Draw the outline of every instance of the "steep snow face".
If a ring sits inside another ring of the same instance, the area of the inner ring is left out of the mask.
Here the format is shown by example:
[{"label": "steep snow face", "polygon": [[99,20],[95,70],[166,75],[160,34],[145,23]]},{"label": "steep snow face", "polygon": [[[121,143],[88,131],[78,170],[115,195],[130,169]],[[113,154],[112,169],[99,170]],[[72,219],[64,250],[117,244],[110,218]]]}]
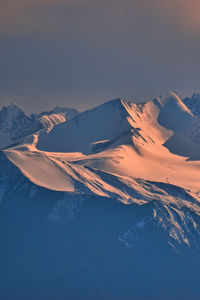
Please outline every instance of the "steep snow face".
[{"label": "steep snow face", "polygon": [[81,152],[87,154],[101,151],[110,148],[125,144],[132,145],[136,148],[146,142],[149,146],[152,142],[156,142],[160,144],[166,142],[172,135],[181,134],[184,129],[194,126],[196,119],[189,109],[183,103],[176,93],[172,92],[164,96],[144,104],[138,104],[128,103],[120,99],[113,100],[97,107],[97,108],[84,112],[66,124],[66,122],[54,127],[50,134],[43,132],[39,136],[37,148],[44,151],[63,152]]},{"label": "steep snow face", "polygon": [[52,129],[54,125],[64,122],[78,115],[78,111],[74,109],[71,109],[56,107],[54,111],[44,112],[38,115],[33,114],[29,117],[15,104],[14,104],[7,107],[3,107],[0,113],[0,149],[6,148],[14,144],[19,143],[26,137],[42,129],[46,129],[48,133]]},{"label": "steep snow face", "polygon": [[160,111],[158,118],[158,122],[164,127],[172,130],[175,132],[182,130],[191,125],[194,120],[194,117],[190,110],[186,107],[178,96],[173,92],[170,93],[157,99],[158,103],[159,103],[161,108]]},{"label": "steep snow face", "polygon": [[54,110],[49,111],[45,111],[40,113],[36,115],[39,118],[43,116],[43,115],[48,116],[52,115],[53,114],[62,114],[66,116],[66,119],[70,119],[78,115],[79,113],[77,109],[71,108],[60,107],[56,106]]},{"label": "steep snow face", "polygon": [[[188,99],[181,100],[175,93],[171,93],[168,95],[155,100],[162,107],[158,116],[158,122],[163,126],[173,131],[173,133],[170,138],[165,141],[164,145],[173,153],[181,156],[186,157],[191,160],[200,160],[200,154],[199,150],[200,144],[200,133],[199,135],[200,122],[197,111],[198,111],[198,105],[191,105],[191,99],[187,100]],[[198,100],[198,95],[194,94],[192,102],[196,97]]]},{"label": "steep snow face", "polygon": [[0,149],[7,147],[22,140],[24,137],[33,133],[42,128],[42,126],[40,122],[31,117],[30,118],[26,116],[22,110],[18,108],[19,107],[15,104],[12,105],[7,107],[3,107],[1,111],[0,112]]},{"label": "steep snow face", "polygon": [[191,98],[189,97],[184,98],[183,101],[183,102],[187,107],[193,114],[194,115],[198,118],[200,118],[200,94],[198,93],[194,93]]},{"label": "steep snow face", "polygon": [[[40,131],[38,135],[25,140],[24,144],[5,152],[8,158],[34,183],[47,188],[61,191],[84,192],[107,196],[111,193],[120,194],[125,198],[124,192],[117,191],[109,181],[100,179],[97,171],[113,174],[116,178],[127,177],[131,179],[141,178],[148,180],[169,183],[187,188],[196,191],[200,191],[199,175],[200,161],[186,161],[187,157],[198,157],[198,142],[195,149],[192,145],[192,136],[187,137],[188,128],[197,127],[196,122],[200,125],[198,120],[191,114],[173,92],[164,97],[141,104],[128,103],[120,99],[114,100],[82,113],[78,116],[66,122],[54,126],[50,132]],[[176,123],[176,113],[179,117],[178,121],[183,120],[184,126],[188,122],[187,132],[181,128],[181,122]],[[165,123],[166,128],[159,123]]]},{"label": "steep snow face", "polygon": [[[191,160],[199,160],[200,158],[199,146],[200,146],[199,130],[200,126],[200,121],[193,112],[190,111],[179,97],[173,92],[157,99],[153,100],[153,102],[158,108],[156,120],[162,127],[171,131],[171,135],[166,136],[166,138],[163,142],[164,146],[171,152],[180,156],[186,157]],[[153,127],[158,127],[155,123]],[[147,103],[145,106],[149,105]]]},{"label": "steep snow face", "polygon": [[42,123],[43,127],[47,129],[49,133],[49,131],[53,128],[53,126],[61,123],[71,119],[72,118],[78,115],[79,113],[76,109],[70,108],[55,107],[55,109],[51,111],[46,111],[34,116],[37,119]]},{"label": "steep snow face", "polygon": [[51,130],[54,126],[55,125],[59,124],[66,121],[65,115],[61,113],[62,114],[58,113],[60,114],[43,115],[39,118],[39,120],[43,126],[47,131],[48,132],[52,131]]},{"label": "steep snow face", "polygon": [[44,151],[59,152],[80,152],[91,153],[105,148],[112,144],[116,145],[117,141],[123,139],[125,143],[129,138],[132,129],[132,135],[140,136],[139,130],[134,127],[134,121],[129,114],[128,104],[120,99],[114,100],[99,106],[94,109],[84,112],[67,122],[58,125],[53,128],[49,134],[41,133],[38,140],[37,148]]}]

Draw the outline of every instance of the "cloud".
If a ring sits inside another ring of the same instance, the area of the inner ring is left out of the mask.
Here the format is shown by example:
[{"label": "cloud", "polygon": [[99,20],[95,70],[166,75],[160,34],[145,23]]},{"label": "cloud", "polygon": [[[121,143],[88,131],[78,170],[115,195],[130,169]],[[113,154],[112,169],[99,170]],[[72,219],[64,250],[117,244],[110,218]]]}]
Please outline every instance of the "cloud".
[{"label": "cloud", "polygon": [[200,17],[199,19],[200,11],[200,4],[199,0],[169,0],[167,1],[157,1],[156,5],[160,7],[164,11],[166,11],[166,13],[179,28],[181,30],[187,34],[198,34],[200,31]]},{"label": "cloud", "polygon": [[[46,0],[33,0],[35,1],[27,0],[17,0],[13,1],[11,0],[7,0],[0,3],[0,24],[1,32],[5,35],[11,34],[12,35],[19,34],[17,35],[22,35],[28,32],[35,30],[42,30],[42,28],[49,19],[45,16],[45,11],[50,8],[57,2],[57,5],[59,5],[64,1]],[[43,19],[38,18],[37,15],[42,13],[43,11]]]},{"label": "cloud", "polygon": [[[78,28],[78,22],[87,24],[87,18],[91,27],[95,26],[95,21],[99,24],[106,25],[108,29],[113,29],[112,26],[114,24],[118,31],[117,20],[120,24],[122,18],[126,27],[127,22],[136,26],[140,26],[149,19],[156,22],[161,20],[161,18],[165,19],[168,24],[173,23],[175,27],[180,27],[177,29],[186,33],[195,33],[200,31],[200,4],[199,0],[148,0],[124,0],[123,2],[119,0],[35,0],[8,0],[0,2],[0,24],[1,31],[5,34],[14,34],[23,35],[30,31],[39,33],[52,34],[60,31],[66,29],[66,26]],[[94,24],[91,23],[93,20]],[[122,28],[123,31],[123,23]]]},{"label": "cloud", "polygon": [[[97,12],[99,6],[102,6],[99,0],[94,1],[88,0],[19,0],[7,0],[4,2],[0,2],[0,32],[6,35],[17,35],[22,36],[28,33],[34,33],[39,34],[39,33],[52,35],[62,30],[66,30],[66,26],[75,26],[77,25],[73,22],[77,22],[80,16],[80,22],[83,14],[83,19],[86,15],[90,18],[92,9]],[[104,7],[106,4],[106,2],[102,1]]]},{"label": "cloud", "polygon": [[15,99],[31,110],[37,106],[45,108],[49,105],[66,105],[64,99],[68,99],[70,105],[80,107],[93,105],[111,98],[120,96],[135,97],[141,99],[157,96],[168,89],[186,93],[191,92],[197,88],[199,83],[200,72],[198,63],[200,47],[199,34],[200,28],[198,14],[200,4],[194,0],[123,0],[6,0],[0,2],[0,38],[1,48],[0,65],[1,69],[0,80],[0,99]]}]

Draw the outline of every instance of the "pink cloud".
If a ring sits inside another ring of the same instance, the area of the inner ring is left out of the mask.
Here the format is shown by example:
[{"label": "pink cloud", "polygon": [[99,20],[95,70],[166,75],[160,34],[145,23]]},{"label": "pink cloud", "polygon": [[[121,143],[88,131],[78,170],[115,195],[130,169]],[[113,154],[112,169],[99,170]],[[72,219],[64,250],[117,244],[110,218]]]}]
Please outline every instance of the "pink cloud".
[{"label": "pink cloud", "polygon": [[126,24],[126,19],[133,19],[132,22],[139,28],[138,24],[145,22],[149,17],[152,21],[154,19],[159,21],[162,17],[170,23],[171,23],[181,31],[189,34],[199,32],[200,28],[200,4],[199,0],[170,0],[166,1],[156,0],[150,0],[146,1],[142,0],[136,0],[132,1],[128,0],[123,1],[115,0],[106,1],[104,0],[49,0],[14,0],[16,1],[6,0],[4,3],[0,2],[0,29],[2,33],[9,34],[18,33],[22,34],[28,31],[39,31],[47,33],[50,33],[60,29],[60,27],[68,25],[68,20],[63,20],[62,11],[65,10],[67,18],[72,19],[75,12],[70,10],[77,9],[81,17],[83,11],[87,6],[88,8],[87,12],[89,21],[92,22],[91,15],[94,12],[98,19],[100,15],[102,19],[102,24],[106,21],[108,27],[112,27],[113,25],[112,19],[118,17],[120,23],[120,18],[123,18]]}]

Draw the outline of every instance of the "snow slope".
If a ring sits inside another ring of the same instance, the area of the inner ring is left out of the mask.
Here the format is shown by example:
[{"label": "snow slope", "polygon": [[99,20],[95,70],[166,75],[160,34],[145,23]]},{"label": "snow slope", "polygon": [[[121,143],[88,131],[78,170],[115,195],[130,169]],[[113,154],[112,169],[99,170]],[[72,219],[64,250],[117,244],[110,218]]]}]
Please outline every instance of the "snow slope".
[{"label": "snow slope", "polygon": [[158,98],[158,103],[160,106],[160,112],[158,118],[158,122],[164,127],[172,130],[175,132],[180,131],[189,126],[194,121],[194,117],[192,113],[184,104],[181,100],[178,95],[177,95],[173,92],[170,93],[162,97]]},{"label": "snow slope", "polygon": [[199,93],[195,93],[191,96],[193,97],[187,97],[183,99],[183,102],[188,108],[196,117],[200,118],[200,95]]},{"label": "snow slope", "polygon": [[116,136],[125,135],[127,131],[130,127],[129,121],[127,120],[128,114],[124,106],[124,102],[120,99],[116,99],[89,111],[86,111],[82,113],[68,122],[66,122],[54,127],[52,131],[48,134],[42,133],[44,134],[39,135],[38,144],[38,149],[47,151],[70,152],[82,151],[91,152],[93,147],[95,148],[97,143],[105,143],[112,140]]},{"label": "snow slope", "polygon": [[77,182],[98,182],[100,192],[104,193],[100,187],[105,184],[98,181],[95,170],[106,172],[115,176],[127,177],[131,179],[141,178],[147,180],[169,183],[189,189],[196,192],[200,190],[200,184],[198,178],[200,166],[200,161],[188,161],[187,157],[178,155],[178,151],[196,151],[196,147],[191,147],[194,141],[188,137],[188,142],[183,145],[186,138],[185,127],[197,126],[198,121],[173,92],[164,97],[141,104],[128,103],[120,99],[108,102],[94,109],[84,112],[67,122],[54,126],[50,132],[40,131],[34,139],[29,139],[24,145],[9,149],[5,152],[7,156],[33,182],[45,187],[57,190],[70,191],[79,191]]},{"label": "snow slope", "polygon": [[34,116],[37,119],[41,122],[44,128],[48,128],[47,129],[49,132],[53,127],[53,126],[71,119],[72,118],[78,115],[80,113],[75,109],[65,108],[59,107],[55,107],[55,109],[51,111],[46,111]]}]

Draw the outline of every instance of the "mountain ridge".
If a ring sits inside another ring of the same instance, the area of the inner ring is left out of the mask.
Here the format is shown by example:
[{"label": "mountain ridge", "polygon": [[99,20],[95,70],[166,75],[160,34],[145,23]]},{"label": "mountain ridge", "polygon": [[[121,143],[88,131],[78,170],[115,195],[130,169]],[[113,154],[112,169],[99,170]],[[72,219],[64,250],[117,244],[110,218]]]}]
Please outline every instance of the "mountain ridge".
[{"label": "mountain ridge", "polygon": [[62,108],[56,107],[54,111],[44,112],[40,113],[39,115],[33,114],[31,116],[27,116],[18,106],[16,103],[10,104],[12,105],[2,107],[0,111],[0,136],[1,140],[0,145],[0,149],[6,148],[21,142],[28,136],[35,133],[40,130],[45,129],[49,131],[53,128],[54,125],[59,123],[64,122],[68,119],[72,118],[79,113],[77,110],[73,109]]},{"label": "mountain ridge", "polygon": [[[7,157],[35,182],[40,182],[42,186],[46,187],[55,186],[57,190],[75,190],[77,185],[81,182],[88,182],[88,168],[115,174],[117,176],[126,176],[133,179],[138,178],[155,181],[162,181],[197,191],[200,189],[200,186],[197,179],[199,165],[198,161],[187,162],[187,158],[186,153],[194,155],[198,148],[198,143],[192,154],[187,152],[190,147],[184,147],[186,133],[180,126],[178,122],[184,121],[184,126],[195,126],[195,130],[200,126],[199,122],[187,109],[181,102],[180,98],[172,92],[161,99],[164,102],[159,104],[153,100],[143,104],[137,103],[129,103],[119,98],[108,102],[90,110],[84,112],[68,121],[54,126],[51,131],[40,131],[31,139],[26,139],[24,144],[5,151]],[[51,166],[50,174],[55,174],[55,178],[48,180],[46,170]],[[30,166],[42,165],[40,172]],[[171,108],[176,107],[176,114],[171,114]],[[169,122],[164,127],[161,125],[164,120]],[[56,174],[60,174],[60,180],[56,179]],[[183,156],[177,156],[181,149]],[[189,146],[194,142],[189,138]],[[94,175],[90,174],[89,178],[95,177],[95,170]],[[187,179],[187,174],[190,174],[190,180]],[[97,185],[95,184],[96,193],[98,193]],[[72,175],[74,172],[79,175]],[[180,117],[176,118],[177,113]]]}]

